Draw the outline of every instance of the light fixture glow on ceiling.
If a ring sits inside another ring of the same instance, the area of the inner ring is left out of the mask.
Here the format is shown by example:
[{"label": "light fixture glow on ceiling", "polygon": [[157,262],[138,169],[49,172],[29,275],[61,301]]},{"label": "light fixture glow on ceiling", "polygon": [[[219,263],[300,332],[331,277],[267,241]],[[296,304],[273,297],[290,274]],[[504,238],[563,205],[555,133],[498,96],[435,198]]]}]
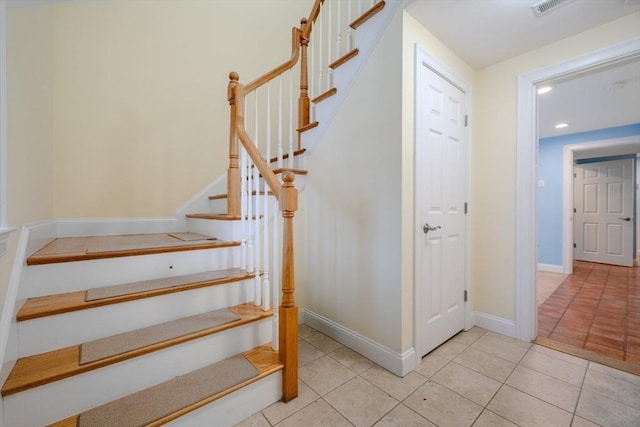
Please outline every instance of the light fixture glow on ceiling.
[{"label": "light fixture glow on ceiling", "polygon": [[537,93],[540,94],[544,94],[549,92],[553,89],[552,88],[551,86],[544,86],[539,88],[538,87]]},{"label": "light fixture glow on ceiling", "polygon": [[560,123],[555,126],[556,129],[560,129],[568,127],[568,124],[566,123]]}]

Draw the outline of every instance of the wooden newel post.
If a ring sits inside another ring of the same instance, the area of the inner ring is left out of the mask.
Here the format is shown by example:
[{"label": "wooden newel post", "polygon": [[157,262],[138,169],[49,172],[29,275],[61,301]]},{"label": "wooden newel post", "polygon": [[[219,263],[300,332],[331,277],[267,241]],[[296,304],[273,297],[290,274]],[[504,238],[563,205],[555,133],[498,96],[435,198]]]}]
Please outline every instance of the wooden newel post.
[{"label": "wooden newel post", "polygon": [[300,43],[301,47],[300,58],[300,94],[298,106],[298,128],[301,128],[309,124],[310,120],[310,102],[308,94],[308,68],[307,53],[309,40],[305,35],[306,29],[308,22],[306,18],[302,18],[300,32]]},{"label": "wooden newel post", "polygon": [[227,214],[241,216],[241,196],[240,192],[241,176],[239,166],[239,153],[238,140],[236,128],[236,122],[237,118],[236,109],[237,96],[242,96],[237,94],[236,88],[238,87],[239,75],[235,72],[229,73],[228,95],[228,99],[230,106],[230,129],[229,152],[229,165],[227,175]]},{"label": "wooden newel post", "polygon": [[279,201],[284,223],[283,228],[283,256],[282,279],[282,302],[279,308],[279,342],[280,360],[284,363],[283,380],[283,400],[286,402],[298,396],[298,347],[297,343],[298,327],[298,308],[295,304],[294,293],[295,288],[294,271],[293,226],[293,218],[298,206],[298,192],[294,185],[295,174],[287,170],[283,175],[283,183],[280,193]]}]

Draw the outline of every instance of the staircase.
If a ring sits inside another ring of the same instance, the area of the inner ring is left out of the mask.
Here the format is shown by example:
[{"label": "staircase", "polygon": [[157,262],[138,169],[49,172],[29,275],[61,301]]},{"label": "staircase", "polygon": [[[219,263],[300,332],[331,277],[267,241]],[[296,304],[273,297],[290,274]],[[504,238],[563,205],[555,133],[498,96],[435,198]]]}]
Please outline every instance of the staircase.
[{"label": "staircase", "polygon": [[[297,396],[297,336],[298,312],[294,301],[293,240],[292,231],[298,191],[304,186],[306,152],[318,142],[380,34],[398,6],[396,1],[356,0],[317,0],[308,18],[292,30],[293,48],[291,60],[244,86],[235,72],[230,74],[229,95],[231,119],[228,173],[179,210],[175,220],[143,225],[133,221],[59,226],[56,222],[23,229],[19,246],[26,260],[15,267],[5,303],[16,309],[3,311],[3,374],[1,427],[124,425],[231,426],[282,398],[285,402]],[[104,354],[86,359],[96,345]],[[122,349],[113,343],[127,342]],[[291,72],[300,64],[300,73]]]}]

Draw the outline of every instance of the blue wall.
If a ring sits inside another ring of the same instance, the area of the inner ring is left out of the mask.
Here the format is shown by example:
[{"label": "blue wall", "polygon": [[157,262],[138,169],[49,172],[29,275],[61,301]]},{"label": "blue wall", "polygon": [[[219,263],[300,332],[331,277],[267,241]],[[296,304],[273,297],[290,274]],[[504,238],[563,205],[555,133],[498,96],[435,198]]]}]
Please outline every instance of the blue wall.
[{"label": "blue wall", "polygon": [[538,150],[538,180],[544,180],[546,186],[537,189],[538,262],[542,264],[548,264],[558,266],[562,265],[562,199],[563,179],[562,175],[563,161],[563,149],[565,145],[569,145],[640,135],[640,123],[637,124],[547,138],[540,139]]}]

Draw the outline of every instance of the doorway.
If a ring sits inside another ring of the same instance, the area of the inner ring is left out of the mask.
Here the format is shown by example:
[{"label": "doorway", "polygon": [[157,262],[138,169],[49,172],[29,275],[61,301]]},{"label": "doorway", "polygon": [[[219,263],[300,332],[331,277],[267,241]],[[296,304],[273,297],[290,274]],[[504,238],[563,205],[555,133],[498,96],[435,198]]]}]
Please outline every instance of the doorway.
[{"label": "doorway", "polygon": [[632,40],[561,63],[523,74],[518,77],[517,90],[518,97],[517,110],[518,121],[517,136],[516,219],[516,227],[519,231],[516,235],[516,270],[515,333],[516,338],[527,341],[533,340],[537,334],[536,279],[537,256],[536,241],[536,215],[535,211],[536,195],[536,153],[538,136],[537,131],[537,105],[535,88],[537,84],[550,79],[566,76],[617,61],[640,56],[640,38]]}]

